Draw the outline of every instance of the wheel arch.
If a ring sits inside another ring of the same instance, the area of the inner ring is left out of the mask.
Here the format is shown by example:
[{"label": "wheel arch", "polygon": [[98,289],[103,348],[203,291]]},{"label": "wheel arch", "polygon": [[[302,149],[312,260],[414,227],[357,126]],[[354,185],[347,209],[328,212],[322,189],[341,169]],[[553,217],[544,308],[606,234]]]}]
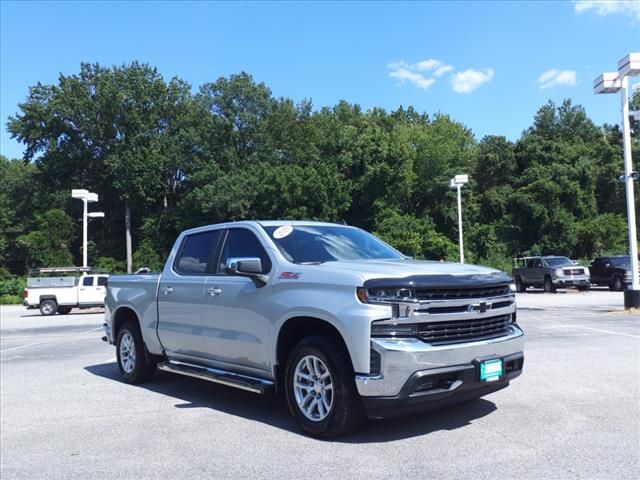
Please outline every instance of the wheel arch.
[{"label": "wheel arch", "polygon": [[39,301],[38,304],[42,303],[45,300],[52,300],[56,302],[56,304],[58,304],[57,297],[56,295],[42,295],[39,297]]},{"label": "wheel arch", "polygon": [[274,372],[279,391],[280,389],[286,361],[291,351],[299,341],[310,336],[323,335],[333,338],[344,351],[351,364],[351,368],[354,368],[353,361],[343,335],[334,324],[328,321],[314,316],[295,316],[286,320],[281,326],[278,332],[275,348],[275,354],[276,362]]},{"label": "wheel arch", "polygon": [[120,328],[126,323],[130,321],[135,323],[140,330],[140,320],[138,314],[131,308],[127,306],[122,306],[113,312],[112,317],[112,333],[114,340],[117,338]]}]

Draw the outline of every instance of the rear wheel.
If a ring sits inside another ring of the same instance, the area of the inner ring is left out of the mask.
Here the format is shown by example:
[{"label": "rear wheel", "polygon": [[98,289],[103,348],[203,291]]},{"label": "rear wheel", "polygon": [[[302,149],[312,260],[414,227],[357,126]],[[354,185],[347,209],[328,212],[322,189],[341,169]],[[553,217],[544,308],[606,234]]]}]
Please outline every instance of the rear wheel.
[{"label": "rear wheel", "polygon": [[516,288],[517,292],[523,293],[526,292],[526,287],[522,281],[521,277],[517,276],[519,277],[516,277]]},{"label": "rear wheel", "polygon": [[334,437],[342,435],[359,425],[364,420],[364,410],[359,395],[355,386],[353,369],[344,349],[330,336],[314,336],[302,340],[293,349],[288,358],[285,373],[285,394],[290,411],[305,432],[316,437]]},{"label": "rear wheel", "polygon": [[52,299],[47,299],[40,302],[39,308],[42,315],[46,316],[53,315],[58,311],[58,306],[56,301]]},{"label": "rear wheel", "polygon": [[118,365],[120,371],[126,383],[135,384],[144,382],[150,379],[155,372],[156,367],[156,363],[147,361],[144,343],[138,325],[132,322],[127,322],[119,329],[116,344],[116,349]]},{"label": "rear wheel", "polygon": [[553,293],[557,290],[556,289],[550,277],[546,276],[544,282],[544,291],[549,293]]}]

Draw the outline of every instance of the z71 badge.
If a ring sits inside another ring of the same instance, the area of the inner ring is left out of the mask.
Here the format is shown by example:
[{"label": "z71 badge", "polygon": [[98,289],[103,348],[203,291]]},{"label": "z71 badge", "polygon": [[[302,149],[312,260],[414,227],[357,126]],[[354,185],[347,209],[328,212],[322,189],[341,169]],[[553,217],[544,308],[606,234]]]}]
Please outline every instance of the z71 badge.
[{"label": "z71 badge", "polygon": [[299,272],[282,272],[278,278],[281,279],[297,280],[303,274]]}]

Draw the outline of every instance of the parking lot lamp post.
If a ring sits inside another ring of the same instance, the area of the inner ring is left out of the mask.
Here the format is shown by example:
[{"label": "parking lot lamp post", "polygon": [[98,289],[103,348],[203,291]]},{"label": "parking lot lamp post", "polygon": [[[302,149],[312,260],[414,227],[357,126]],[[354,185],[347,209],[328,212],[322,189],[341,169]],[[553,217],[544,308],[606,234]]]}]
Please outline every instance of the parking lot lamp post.
[{"label": "parking lot lamp post", "polygon": [[633,181],[638,177],[638,173],[633,171],[632,162],[630,124],[629,119],[628,84],[630,76],[640,76],[640,53],[631,53],[618,62],[618,72],[612,72],[604,73],[595,80],[593,86],[595,94],[621,93],[621,101],[624,155],[624,174],[622,178],[625,184],[629,241],[629,248],[632,277],[631,287],[624,292],[624,308],[640,308],[640,277],[638,257],[637,236],[634,191]]},{"label": "parking lot lamp post", "polygon": [[460,263],[464,264],[463,234],[462,219],[461,189],[463,185],[468,183],[468,175],[455,175],[450,181],[450,187],[457,189],[457,206],[458,222],[459,244],[459,251]]},{"label": "parking lot lamp post", "polygon": [[83,200],[83,216],[82,220],[83,224],[83,267],[87,268],[87,240],[88,218],[104,217],[104,212],[96,212],[88,213],[88,203],[98,202],[98,194],[97,194],[84,189],[72,189],[72,198]]}]

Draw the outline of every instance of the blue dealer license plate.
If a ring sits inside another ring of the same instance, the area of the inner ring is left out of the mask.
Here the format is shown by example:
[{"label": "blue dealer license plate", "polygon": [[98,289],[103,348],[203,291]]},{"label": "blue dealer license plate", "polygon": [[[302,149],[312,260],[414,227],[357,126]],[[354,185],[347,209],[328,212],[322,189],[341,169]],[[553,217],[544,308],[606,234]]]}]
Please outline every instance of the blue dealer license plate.
[{"label": "blue dealer license plate", "polygon": [[489,382],[498,380],[502,376],[503,368],[503,364],[502,359],[493,359],[491,360],[487,360],[481,363],[480,364],[480,380]]}]

